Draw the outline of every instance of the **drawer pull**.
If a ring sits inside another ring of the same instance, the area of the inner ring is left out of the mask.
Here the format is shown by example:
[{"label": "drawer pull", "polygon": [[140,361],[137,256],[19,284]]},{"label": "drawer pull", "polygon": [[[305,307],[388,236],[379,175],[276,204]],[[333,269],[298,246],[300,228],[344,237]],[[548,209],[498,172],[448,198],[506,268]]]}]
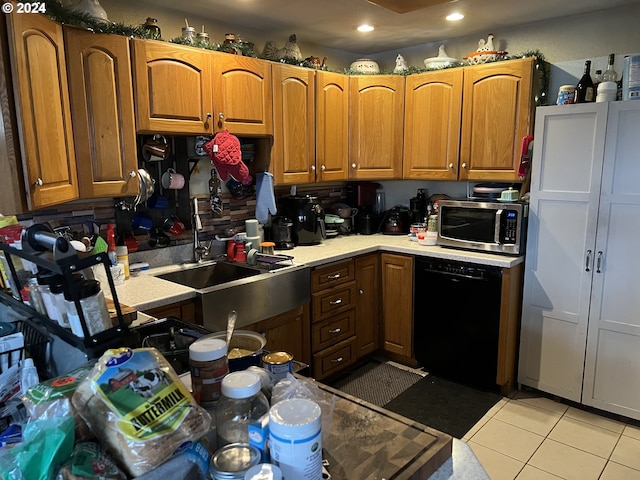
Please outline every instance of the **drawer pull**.
[{"label": "drawer pull", "polygon": [[339,273],[331,275],[327,275],[327,279],[330,281],[333,281],[338,279],[341,278],[341,274]]},{"label": "drawer pull", "polygon": [[336,328],[328,331],[330,332],[328,333],[336,334],[341,332],[341,328]]},{"label": "drawer pull", "polygon": [[330,305],[338,305],[342,303],[342,298],[338,298],[338,299],[329,302]]},{"label": "drawer pull", "polygon": [[334,363],[340,363],[344,360],[343,357],[339,357],[335,359],[331,359],[331,362]]}]

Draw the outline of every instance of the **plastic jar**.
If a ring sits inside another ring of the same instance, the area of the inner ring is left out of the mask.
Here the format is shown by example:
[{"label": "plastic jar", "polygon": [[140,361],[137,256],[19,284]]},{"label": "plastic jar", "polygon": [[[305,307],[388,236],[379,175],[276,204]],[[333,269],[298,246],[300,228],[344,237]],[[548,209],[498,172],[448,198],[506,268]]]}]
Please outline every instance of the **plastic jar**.
[{"label": "plastic jar", "polygon": [[225,341],[221,339],[204,337],[194,342],[189,346],[189,359],[193,396],[199,404],[204,405],[212,404],[220,399],[221,392],[221,384],[223,379],[229,372],[227,356],[227,345]]},{"label": "plastic jar", "polygon": [[61,317],[55,299],[49,287],[53,284],[59,283],[64,279],[61,275],[48,271],[38,273],[37,277],[38,287],[47,316],[52,320],[61,325]]},{"label": "plastic jar", "polygon": [[559,87],[556,104],[559,105],[573,104],[575,101],[576,87],[572,85],[564,85]]},{"label": "plastic jar", "polygon": [[269,414],[269,444],[271,461],[279,467],[284,478],[290,478],[298,480],[322,480],[322,446],[321,423],[321,410],[317,403],[307,399],[299,398],[292,398],[280,401],[271,407]]},{"label": "plastic jar", "polygon": [[130,275],[130,269],[128,252],[128,248],[125,246],[116,246],[115,250],[116,254],[117,262],[123,265],[124,271],[124,279],[128,279]]},{"label": "plastic jar", "polygon": [[58,312],[59,318],[59,323],[62,327],[66,328],[70,328],[69,320],[68,319],[66,302],[64,296],[65,285],[63,281],[60,283],[54,283],[49,286],[52,299],[54,305]]},{"label": "plastic jar", "polygon": [[[74,284],[75,293],[78,297],[89,335],[93,336],[105,330],[111,328],[112,324],[105,299],[104,294],[100,288],[100,283],[95,280],[80,280]],[[81,338],[85,338],[80,319],[72,293],[68,288],[65,292],[65,298],[67,301],[67,314],[71,329],[74,334]],[[73,307],[69,306],[70,301]]]},{"label": "plastic jar", "polygon": [[269,411],[269,404],[261,389],[260,377],[255,373],[248,371],[231,372],[223,378],[221,386],[221,395],[216,408],[217,443],[219,447],[232,443],[249,443],[248,428],[249,424],[259,419]]}]

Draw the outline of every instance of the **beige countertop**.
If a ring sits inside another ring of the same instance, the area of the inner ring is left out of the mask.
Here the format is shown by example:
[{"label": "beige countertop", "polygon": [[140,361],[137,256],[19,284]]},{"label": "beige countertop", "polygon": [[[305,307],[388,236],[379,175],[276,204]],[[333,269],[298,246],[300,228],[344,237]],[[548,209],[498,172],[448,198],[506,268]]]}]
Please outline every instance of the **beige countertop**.
[{"label": "beige countertop", "polygon": [[[298,246],[291,250],[276,252],[293,256],[295,264],[303,264],[313,267],[372,252],[380,251],[446,259],[509,268],[523,262],[524,257],[466,251],[436,246],[424,246],[412,241],[405,235],[398,236],[377,234],[375,235],[358,235],[344,236],[325,240],[320,245],[306,246]],[[142,311],[194,298],[197,294],[194,289],[161,279],[154,276],[168,271],[189,267],[182,265],[153,266],[150,270],[137,277],[131,277],[121,285],[116,286],[116,291],[119,302]]]}]

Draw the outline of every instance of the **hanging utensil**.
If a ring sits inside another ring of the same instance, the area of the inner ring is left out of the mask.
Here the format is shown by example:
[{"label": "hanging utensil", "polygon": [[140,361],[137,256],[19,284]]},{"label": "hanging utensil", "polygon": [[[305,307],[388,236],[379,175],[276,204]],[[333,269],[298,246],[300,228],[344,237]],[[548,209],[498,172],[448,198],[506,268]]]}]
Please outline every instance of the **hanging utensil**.
[{"label": "hanging utensil", "polygon": [[217,174],[216,169],[211,169],[211,177],[209,180],[210,206],[213,213],[215,217],[221,217],[223,212],[222,192],[221,185],[221,181]]}]

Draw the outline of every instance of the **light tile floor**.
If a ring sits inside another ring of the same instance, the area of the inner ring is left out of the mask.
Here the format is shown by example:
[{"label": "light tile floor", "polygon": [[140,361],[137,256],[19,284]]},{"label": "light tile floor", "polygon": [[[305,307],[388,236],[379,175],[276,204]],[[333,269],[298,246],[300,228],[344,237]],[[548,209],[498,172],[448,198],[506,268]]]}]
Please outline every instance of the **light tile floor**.
[{"label": "light tile floor", "polygon": [[462,439],[469,445],[492,480],[558,480],[640,480],[640,427],[585,411],[553,400],[538,393],[521,391],[498,402]]}]

